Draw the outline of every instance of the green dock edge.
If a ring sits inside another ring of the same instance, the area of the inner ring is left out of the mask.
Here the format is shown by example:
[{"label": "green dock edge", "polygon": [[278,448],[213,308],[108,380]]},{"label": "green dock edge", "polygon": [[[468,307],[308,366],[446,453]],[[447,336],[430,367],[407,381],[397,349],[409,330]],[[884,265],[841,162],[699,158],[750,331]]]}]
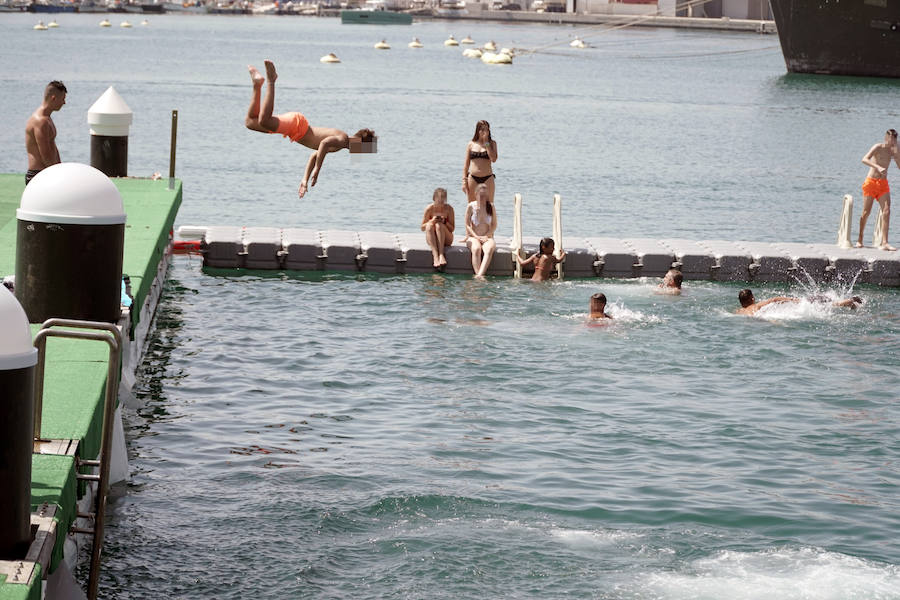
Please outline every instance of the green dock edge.
[{"label": "green dock edge", "polygon": [[[55,338],[48,340],[41,435],[48,439],[78,439],[82,458],[96,458],[100,448],[108,347],[104,342]],[[164,258],[175,219],[182,200],[182,182],[176,179],[174,189],[168,189],[168,181],[130,178],[112,178],[121,195],[126,215],[123,273],[130,276],[134,299],[131,327],[136,327],[140,318],[141,308],[150,292],[160,261]],[[31,502],[33,511],[43,504],[56,505],[57,536],[49,569],[51,574],[62,559],[65,534],[76,518],[79,490],[76,482],[74,457],[36,454],[32,458],[32,481]],[[0,277],[14,274],[17,227],[16,213],[24,186],[24,174],[0,174]],[[0,600],[41,597],[41,577],[37,576],[30,585],[0,583]],[[32,325],[32,335],[38,331],[40,325]]]}]

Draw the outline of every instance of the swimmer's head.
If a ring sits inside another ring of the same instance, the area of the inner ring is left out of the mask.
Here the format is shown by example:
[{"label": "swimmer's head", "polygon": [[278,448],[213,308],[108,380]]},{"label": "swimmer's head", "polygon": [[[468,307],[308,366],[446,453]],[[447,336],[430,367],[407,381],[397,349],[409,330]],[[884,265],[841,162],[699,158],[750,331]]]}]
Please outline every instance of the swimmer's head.
[{"label": "swimmer's head", "polygon": [[553,239],[548,237],[540,239],[539,250],[539,254],[553,254],[555,247],[555,243]]},{"label": "swimmer's head", "polygon": [[447,189],[439,187],[434,190],[433,197],[433,202],[438,204],[442,204],[446,202],[447,198]]},{"label": "swimmer's head", "polygon": [[744,289],[739,292],[738,297],[741,306],[745,308],[755,303],[755,299],[752,290],[748,289]]},{"label": "swimmer's head", "polygon": [[590,309],[592,313],[603,312],[605,308],[607,301],[606,296],[602,293],[595,293],[590,298]]},{"label": "swimmer's head", "polygon": [[369,142],[373,140],[375,136],[375,132],[370,129],[365,128],[361,129],[351,136],[355,138],[361,138],[361,142]]},{"label": "swimmer's head", "polygon": [[666,287],[671,287],[681,289],[683,280],[683,275],[680,270],[673,268],[666,273],[663,283]]}]

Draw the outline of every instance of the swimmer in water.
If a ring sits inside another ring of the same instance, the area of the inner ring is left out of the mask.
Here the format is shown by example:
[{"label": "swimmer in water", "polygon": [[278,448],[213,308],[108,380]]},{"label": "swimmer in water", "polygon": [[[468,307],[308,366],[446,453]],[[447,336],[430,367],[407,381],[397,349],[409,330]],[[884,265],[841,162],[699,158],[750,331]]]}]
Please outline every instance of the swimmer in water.
[{"label": "swimmer in water", "polygon": [[[299,198],[303,197],[310,187],[315,186],[326,155],[350,147],[350,136],[340,129],[311,126],[305,116],[298,112],[291,112],[273,116],[276,74],[273,62],[264,60],[266,74],[265,78],[254,66],[248,66],[253,86],[251,101],[245,121],[245,125],[248,129],[268,133],[278,133],[315,151],[308,160],[298,191]],[[372,141],[376,135],[369,129],[361,129],[352,136],[363,141]],[[266,95],[261,105],[260,99],[262,84],[267,81]]]},{"label": "swimmer in water", "polygon": [[659,285],[656,293],[661,294],[680,295],[683,281],[683,275],[681,271],[675,268],[671,268],[664,277],[662,282]]},{"label": "swimmer in water", "polygon": [[539,251],[527,259],[521,259],[518,254],[514,254],[516,261],[523,266],[530,264],[534,264],[534,273],[531,279],[533,281],[545,281],[550,279],[552,268],[565,259],[566,254],[563,250],[559,258],[554,256],[555,243],[552,238],[545,237],[540,240]]},{"label": "swimmer in water", "polygon": [[606,320],[611,320],[614,318],[605,312],[605,309],[607,302],[606,296],[602,293],[596,293],[591,296],[589,308],[590,312],[589,318],[591,321]]},{"label": "swimmer in water", "polygon": [[[780,296],[757,302],[751,289],[744,289],[739,292],[738,299],[742,307],[736,310],[736,314],[747,315],[753,315],[762,308],[770,304],[791,303],[799,303],[804,299],[797,297]],[[831,299],[824,296],[813,296],[807,299],[807,301],[825,303],[831,302],[833,306],[840,307],[847,307],[854,309],[863,303],[861,296],[854,296],[848,299],[836,301],[831,301]]]}]

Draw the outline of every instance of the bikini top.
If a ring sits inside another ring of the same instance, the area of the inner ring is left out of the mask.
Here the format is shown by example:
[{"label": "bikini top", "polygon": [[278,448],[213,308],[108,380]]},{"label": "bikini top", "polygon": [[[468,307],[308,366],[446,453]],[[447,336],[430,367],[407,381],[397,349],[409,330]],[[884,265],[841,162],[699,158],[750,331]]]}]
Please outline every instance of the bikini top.
[{"label": "bikini top", "polygon": [[489,155],[487,151],[476,152],[471,150],[469,154],[470,159],[490,159]]},{"label": "bikini top", "polygon": [[[477,226],[482,224],[491,225],[492,221],[492,215],[488,214],[486,209],[483,214],[479,211],[478,206],[478,201],[469,203],[472,209],[471,217],[471,221],[473,226]],[[484,217],[482,220],[482,216]]]}]

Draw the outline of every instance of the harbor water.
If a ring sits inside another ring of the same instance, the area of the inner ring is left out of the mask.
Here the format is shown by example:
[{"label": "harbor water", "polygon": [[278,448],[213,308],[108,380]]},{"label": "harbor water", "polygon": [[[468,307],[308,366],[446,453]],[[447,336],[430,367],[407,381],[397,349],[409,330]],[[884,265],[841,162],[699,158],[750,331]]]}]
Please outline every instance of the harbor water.
[{"label": "harbor water", "polygon": [[[683,297],[657,295],[655,280],[569,280],[547,284],[456,276],[205,271],[196,256],[174,260],[126,422],[132,480],[116,489],[109,509],[101,591],[107,598],[516,598],[703,599],[900,598],[900,418],[898,414],[900,298],[896,290],[837,284],[754,285],[756,296],[861,294],[866,302],[856,312],[808,300],[767,310],[757,318],[736,316],[738,284],[687,281]],[[787,76],[775,36],[631,28],[607,32],[558,26],[434,21],[403,27],[340,26],[338,19],[151,15],[148,26],[99,28],[96,15],[58,15],[59,29],[33,32],[34,16],[0,15],[4,41],[0,172],[25,172],[22,127],[49,79],[62,79],[69,89],[68,104],[54,116],[62,159],[89,162],[88,106],[112,83],[136,114],[129,142],[130,175],[167,174],[170,112],[179,110],[177,174],[186,186],[178,223],[415,231],[434,187],[447,187],[461,231],[463,152],[478,119],[488,119],[499,146],[496,199],[500,234],[511,234],[512,194],[523,193],[525,235],[550,235],[553,192],[563,195],[563,239],[590,236],[834,242],[844,193],[859,197],[863,154],[898,120],[897,81]],[[374,129],[379,134],[378,155],[328,157],[317,186],[301,201],[295,196],[307,150],[242,127],[251,90],[245,65],[272,58],[279,69],[276,111],[301,110],[316,125]],[[472,62],[441,43],[451,34],[510,47],[547,49],[504,67]],[[587,298],[600,290],[611,300],[612,324],[586,326]],[[583,51],[567,46],[578,33],[594,46]],[[342,64],[325,66],[317,59],[332,51]],[[389,52],[371,48],[385,37]],[[417,35],[425,48],[405,47]]]}]

